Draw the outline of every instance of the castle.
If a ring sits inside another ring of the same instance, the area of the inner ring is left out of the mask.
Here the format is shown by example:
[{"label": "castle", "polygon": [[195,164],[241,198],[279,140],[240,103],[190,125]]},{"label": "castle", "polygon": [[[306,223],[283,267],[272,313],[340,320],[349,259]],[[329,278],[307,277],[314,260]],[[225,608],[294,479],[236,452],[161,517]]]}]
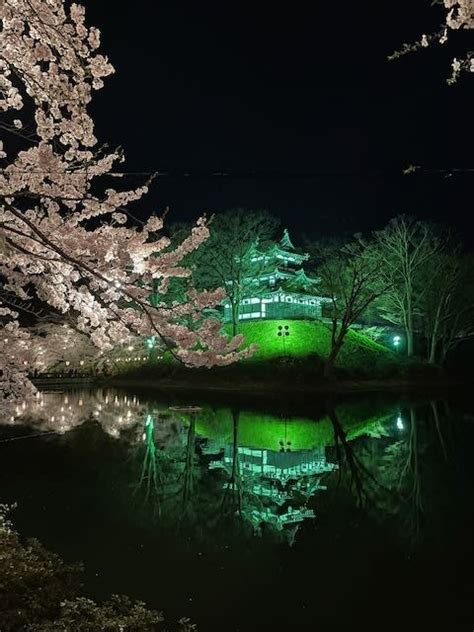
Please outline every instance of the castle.
[{"label": "castle", "polygon": [[[249,254],[249,269],[253,269],[253,274],[244,278],[242,284],[245,288],[245,296],[240,300],[239,320],[258,319],[317,319],[322,317],[322,304],[331,300],[321,296],[318,291],[319,279],[307,276],[301,264],[309,258],[308,253],[299,253],[292,243],[286,228],[280,241],[271,243],[268,247],[259,249],[256,245]],[[231,306],[229,300],[223,300],[224,318],[227,322],[232,320]]]}]

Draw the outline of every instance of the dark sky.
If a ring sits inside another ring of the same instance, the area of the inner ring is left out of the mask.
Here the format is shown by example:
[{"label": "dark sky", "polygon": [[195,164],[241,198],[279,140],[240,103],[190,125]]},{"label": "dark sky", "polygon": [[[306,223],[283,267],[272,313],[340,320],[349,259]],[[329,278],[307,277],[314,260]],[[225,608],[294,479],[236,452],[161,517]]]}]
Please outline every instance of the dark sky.
[{"label": "dark sky", "polygon": [[[392,216],[404,212],[449,222],[470,235],[474,173],[446,177],[441,174],[399,175],[408,164],[421,164],[426,170],[474,167],[473,76],[465,75],[455,87],[446,86],[450,56],[473,45],[472,31],[441,50],[431,49],[388,63],[386,54],[438,26],[444,13],[429,0],[411,0],[404,2],[341,0],[285,3],[282,7],[261,4],[137,0],[118,4],[103,0],[86,0],[88,22],[101,28],[104,48],[117,70],[96,97],[94,109],[99,139],[125,147],[127,171],[163,171],[173,176],[158,179],[137,213],[159,212],[169,205],[171,221],[193,219],[203,212],[211,213],[238,206],[252,209],[265,208],[279,216],[291,232],[321,234],[379,228]],[[223,178],[208,176],[215,171],[233,174]],[[130,185],[140,183],[140,177],[129,177]]]}]

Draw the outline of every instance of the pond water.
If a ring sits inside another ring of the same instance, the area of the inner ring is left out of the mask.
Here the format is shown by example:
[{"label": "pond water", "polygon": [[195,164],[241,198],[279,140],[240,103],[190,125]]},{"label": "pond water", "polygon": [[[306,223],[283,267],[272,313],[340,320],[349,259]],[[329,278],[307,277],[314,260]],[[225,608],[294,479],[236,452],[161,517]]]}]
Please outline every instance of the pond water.
[{"label": "pond water", "polygon": [[[445,399],[368,396],[338,402],[302,401],[241,404],[171,397],[163,394],[106,390],[43,393],[33,405],[19,407],[15,420],[0,427],[0,502],[19,503],[13,517],[20,534],[37,538],[68,561],[83,560],[86,570],[85,592],[99,600],[113,593],[126,593],[162,610],[169,622],[188,615],[202,630],[331,630],[363,625],[370,629],[405,628],[472,630],[474,594],[473,551],[473,465],[474,414],[468,395]],[[198,403],[198,410],[185,408]]]}]

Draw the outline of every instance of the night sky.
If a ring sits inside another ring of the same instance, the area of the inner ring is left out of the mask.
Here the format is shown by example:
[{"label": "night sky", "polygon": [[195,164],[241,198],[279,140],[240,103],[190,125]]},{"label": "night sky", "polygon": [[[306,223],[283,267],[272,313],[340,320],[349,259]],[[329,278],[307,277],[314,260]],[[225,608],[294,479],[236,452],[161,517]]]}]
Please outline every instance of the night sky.
[{"label": "night sky", "polygon": [[[336,2],[288,3],[281,7],[231,2],[188,2],[139,0],[117,4],[101,0],[86,0],[88,22],[101,28],[104,49],[117,71],[96,96],[93,108],[100,141],[123,146],[127,159],[123,169],[129,172],[160,171],[170,175],[155,180],[147,200],[131,210],[142,216],[170,207],[169,221],[193,220],[203,212],[212,213],[239,206],[250,209],[268,209],[297,236],[356,232],[382,227],[389,218],[402,212],[452,223],[470,240],[474,172],[450,175],[436,170],[474,168],[474,136],[473,113],[474,77],[465,74],[453,88],[446,84],[451,56],[472,47],[472,32],[459,36],[447,47],[426,50],[389,63],[386,56],[400,45],[438,28],[444,12],[427,0],[393,2],[345,1]],[[400,175],[408,164],[422,165],[424,172],[411,176]],[[139,184],[144,178],[132,174],[127,180],[130,186]],[[217,172],[230,174],[224,177],[211,176]]]}]

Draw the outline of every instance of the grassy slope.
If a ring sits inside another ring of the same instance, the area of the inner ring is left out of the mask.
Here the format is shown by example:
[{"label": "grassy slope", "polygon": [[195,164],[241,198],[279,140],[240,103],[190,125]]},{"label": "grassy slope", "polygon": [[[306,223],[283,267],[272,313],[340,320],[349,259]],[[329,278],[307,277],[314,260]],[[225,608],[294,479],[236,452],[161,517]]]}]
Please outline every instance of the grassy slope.
[{"label": "grassy slope", "polygon": [[[322,322],[317,321],[289,320],[269,320],[265,321],[247,322],[241,323],[240,331],[245,337],[245,346],[254,343],[258,345],[258,351],[246,362],[258,362],[271,360],[278,357],[287,356],[303,359],[308,356],[324,358],[329,354],[331,333],[329,327]],[[369,365],[392,364],[397,363],[398,359],[393,351],[355,331],[350,331],[341,350],[336,365],[342,368],[355,369]],[[288,326],[289,336],[282,337],[278,335],[278,326]]]},{"label": "grassy slope", "polygon": [[[127,367],[126,376],[131,380],[138,380],[145,384],[152,381],[169,379],[176,383],[183,382],[189,387],[199,388],[209,386],[222,389],[227,387],[244,389],[267,388],[269,384],[282,386],[286,390],[298,387],[304,388],[322,381],[324,359],[329,354],[331,334],[328,324],[318,321],[288,320],[270,320],[241,323],[240,333],[244,335],[244,347],[254,343],[259,347],[252,357],[230,366],[211,369],[187,369],[178,365],[168,357],[157,362],[137,367]],[[415,358],[409,359],[357,332],[350,330],[336,361],[337,376],[343,380],[384,380],[389,379],[415,381],[435,379],[439,376]],[[277,336],[280,327],[289,326],[289,336]],[[224,326],[225,331],[230,334],[230,327]]]}]

